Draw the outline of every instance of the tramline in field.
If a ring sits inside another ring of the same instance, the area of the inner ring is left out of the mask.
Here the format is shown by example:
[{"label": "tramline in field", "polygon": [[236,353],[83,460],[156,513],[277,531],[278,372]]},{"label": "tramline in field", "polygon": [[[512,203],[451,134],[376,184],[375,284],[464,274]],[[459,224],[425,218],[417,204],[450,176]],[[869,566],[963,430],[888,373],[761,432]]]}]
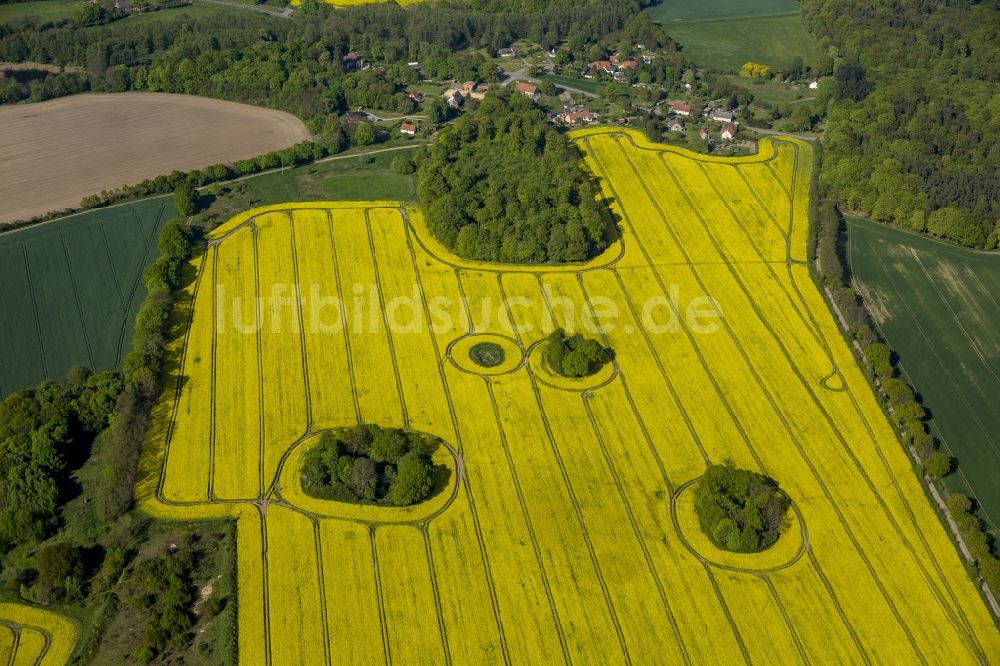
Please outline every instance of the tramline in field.
[{"label": "tramline in field", "polygon": [[[635,133],[597,128],[573,134],[618,218],[621,240],[597,260],[578,266],[503,266],[459,260],[428,235],[419,210],[391,202],[286,204],[247,211],[213,232],[188,291],[191,303],[174,345],[175,378],[158,405],[138,491],[143,508],[161,517],[183,520],[227,516],[238,520],[239,654],[241,663],[622,663],[654,659],[668,663],[927,662],[978,663],[1000,653],[1000,636],[807,272],[807,199],[812,158],[806,143],[765,139],[758,156],[720,160],[648,143]],[[322,432],[361,422],[428,433],[448,444],[437,459],[451,469],[446,483],[427,502],[401,509],[307,498],[298,484],[303,453]],[[772,476],[793,501],[794,517],[775,545],[758,555],[722,552],[696,531],[689,483],[723,460]],[[539,362],[538,345],[557,325],[572,333],[611,310],[599,339],[615,353],[607,372],[580,379],[553,376]],[[476,363],[469,352],[482,342],[503,351],[495,368]]]},{"label": "tramline in field", "polygon": [[42,666],[61,666],[68,663],[78,637],[78,629],[73,623],[56,613],[19,604],[0,603],[0,662],[12,664],[38,664]]}]

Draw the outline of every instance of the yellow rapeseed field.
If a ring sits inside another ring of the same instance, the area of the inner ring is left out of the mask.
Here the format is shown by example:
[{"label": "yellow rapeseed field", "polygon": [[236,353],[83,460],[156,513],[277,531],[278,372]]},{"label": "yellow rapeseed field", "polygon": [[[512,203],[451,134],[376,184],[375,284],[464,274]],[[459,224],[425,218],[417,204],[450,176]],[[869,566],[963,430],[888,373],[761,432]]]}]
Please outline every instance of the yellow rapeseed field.
[{"label": "yellow rapeseed field", "polygon": [[53,612],[22,604],[0,603],[0,663],[15,665],[61,666],[68,663],[79,636],[77,626],[68,619]]},{"label": "yellow rapeseed field", "polygon": [[[195,261],[171,356],[175,378],[157,406],[137,493],[146,511],[171,520],[230,517],[237,521],[239,654],[242,664],[446,663],[930,663],[973,664],[1000,659],[1000,636],[808,273],[806,209],[812,156],[808,144],[765,139],[757,156],[722,160],[649,143],[633,132],[596,128],[572,134],[616,215],[621,240],[592,262],[573,266],[500,266],[458,259],[428,235],[420,211],[395,202],[283,204],[245,212],[211,233],[207,251]],[[352,505],[306,497],[298,484],[303,455],[323,431],[361,421],[433,434],[447,444],[434,455],[447,472],[430,501],[407,509]],[[727,460],[776,478],[795,505],[780,542],[762,554],[720,552],[701,534],[693,511],[692,484],[710,464]],[[613,362],[592,378],[569,381],[551,374],[537,345],[557,326],[598,338],[614,351]],[[478,368],[468,352],[479,341],[499,345],[505,360],[493,368]],[[0,653],[13,642],[0,626]]]}]

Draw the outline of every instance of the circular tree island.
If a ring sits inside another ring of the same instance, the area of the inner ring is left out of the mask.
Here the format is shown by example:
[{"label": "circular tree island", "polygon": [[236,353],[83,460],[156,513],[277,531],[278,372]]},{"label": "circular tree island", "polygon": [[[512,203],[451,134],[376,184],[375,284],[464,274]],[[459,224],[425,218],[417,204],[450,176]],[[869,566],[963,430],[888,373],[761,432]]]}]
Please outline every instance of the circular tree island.
[{"label": "circular tree island", "polygon": [[477,365],[484,368],[494,368],[502,364],[506,358],[506,354],[502,346],[494,342],[478,342],[469,349],[469,358]]},{"label": "circular tree island", "polygon": [[304,456],[301,471],[301,486],[305,494],[313,498],[345,502],[402,507],[414,505],[427,499],[434,493],[437,470],[431,458],[441,443],[436,438],[419,433],[369,424],[360,424],[349,428],[323,433],[318,442]]},{"label": "circular tree island", "polygon": [[760,474],[728,465],[712,465],[695,486],[694,507],[702,530],[715,546],[723,550],[740,553],[756,553],[766,550],[776,543],[781,533],[791,502],[772,479]]},{"label": "circular tree island", "polygon": [[562,328],[558,328],[548,336],[545,342],[544,359],[549,368],[555,373],[564,377],[573,378],[588,377],[596,373],[610,361],[608,350],[604,349],[596,340],[586,339],[580,334],[568,336]]}]

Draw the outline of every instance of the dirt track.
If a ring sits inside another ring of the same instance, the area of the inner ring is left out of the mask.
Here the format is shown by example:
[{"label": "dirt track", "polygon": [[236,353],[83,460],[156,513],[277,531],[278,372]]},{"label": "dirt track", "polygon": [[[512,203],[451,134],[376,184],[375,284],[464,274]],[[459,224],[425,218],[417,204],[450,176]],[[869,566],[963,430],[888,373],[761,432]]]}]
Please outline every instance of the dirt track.
[{"label": "dirt track", "polygon": [[0,106],[0,222],[7,222],[79,205],[84,196],[139,182],[177,169],[182,171],[246,158],[294,144],[310,137],[307,128],[295,116],[274,110],[195,96],[150,93],[82,94],[38,104]]}]

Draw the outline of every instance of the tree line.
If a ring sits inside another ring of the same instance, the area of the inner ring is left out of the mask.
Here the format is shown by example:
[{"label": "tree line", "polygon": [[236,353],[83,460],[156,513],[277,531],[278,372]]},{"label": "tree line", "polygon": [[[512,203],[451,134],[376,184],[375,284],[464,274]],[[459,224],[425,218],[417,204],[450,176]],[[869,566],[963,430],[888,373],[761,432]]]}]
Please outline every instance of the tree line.
[{"label": "tree line", "polygon": [[958,0],[900,0],[883,4],[844,0],[802,0],[802,16],[824,49],[820,71],[832,74],[831,84],[820,95],[828,116],[824,144],[826,156],[820,177],[838,204],[875,219],[942,237],[970,247],[995,248],[1000,242],[1000,113],[996,109],[995,92],[1000,83],[1000,42],[997,38],[998,13],[995,6]]},{"label": "tree line", "polygon": [[[918,399],[915,389],[899,377],[898,357],[878,334],[859,295],[849,284],[849,268],[844,257],[845,230],[843,220],[828,186],[814,176],[810,194],[811,250],[820,287],[826,290],[846,322],[848,339],[860,348],[861,365],[872,382],[878,398],[902,444],[916,453],[922,471],[934,480],[946,476],[957,468],[957,462],[940,449],[940,442],[928,432],[926,411]],[[992,545],[982,528],[981,522],[972,512],[974,508],[970,500],[963,495],[950,494],[948,501],[949,511],[967,543],[976,561],[976,570],[996,594],[1000,594],[1000,561],[991,550]],[[815,144],[816,160],[815,170],[820,170],[826,154],[822,146]]]}]

